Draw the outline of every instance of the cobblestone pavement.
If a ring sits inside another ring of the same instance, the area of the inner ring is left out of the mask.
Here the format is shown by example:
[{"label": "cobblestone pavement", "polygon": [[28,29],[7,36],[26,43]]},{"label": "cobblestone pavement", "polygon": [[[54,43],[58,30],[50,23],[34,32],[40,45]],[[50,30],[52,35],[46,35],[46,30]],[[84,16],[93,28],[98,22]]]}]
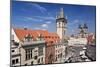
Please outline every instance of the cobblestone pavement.
[{"label": "cobblestone pavement", "polygon": [[86,54],[85,52],[86,56],[89,56],[87,57],[93,61],[96,61],[96,45],[88,45],[86,46],[87,50],[86,48]]},{"label": "cobblestone pavement", "polygon": [[[68,63],[79,62],[92,61],[96,59],[95,56],[96,58],[96,49],[95,51],[96,47],[94,46],[89,45],[85,46],[69,46],[68,49],[68,54],[67,54],[65,63]],[[82,48],[86,47],[86,52],[82,55],[80,55],[80,52],[85,50]]]}]

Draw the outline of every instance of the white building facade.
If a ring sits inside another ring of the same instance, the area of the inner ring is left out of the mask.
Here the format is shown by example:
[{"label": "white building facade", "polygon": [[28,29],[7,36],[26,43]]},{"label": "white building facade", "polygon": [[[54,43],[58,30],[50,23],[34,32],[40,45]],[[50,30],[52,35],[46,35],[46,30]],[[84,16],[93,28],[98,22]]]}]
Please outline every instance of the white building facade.
[{"label": "white building facade", "polygon": [[[25,65],[23,66],[28,65],[41,64],[45,64],[45,41],[41,38],[37,38],[37,40],[33,40],[32,35],[28,34],[27,33],[23,39],[23,41],[19,40],[21,39],[19,38],[13,28],[11,31],[11,40],[12,38],[14,42],[19,43],[15,45],[17,45],[17,47],[13,45],[12,44],[12,40],[11,43],[11,47],[12,45],[11,50],[12,50],[11,55],[11,62],[12,60],[11,66],[20,66],[21,64],[21,66]],[[18,57],[14,57],[13,59],[13,55],[17,55],[18,53],[19,55]],[[15,59],[19,58],[18,59],[18,60]],[[17,52],[12,52],[15,51]]]},{"label": "white building facade", "polygon": [[66,56],[66,52],[67,54],[66,49],[67,45],[63,43],[59,43],[55,45],[55,63],[64,63]]},{"label": "white building facade", "polygon": [[85,45],[83,46],[87,45],[87,38],[76,38],[72,37],[68,40],[68,44],[69,46],[78,45]]},{"label": "white building facade", "polygon": [[11,58],[12,58],[11,61],[11,65],[14,66],[20,66],[21,63],[20,58],[21,60],[21,56],[19,48],[19,44],[16,42],[12,41],[11,44],[11,55],[12,53]]}]

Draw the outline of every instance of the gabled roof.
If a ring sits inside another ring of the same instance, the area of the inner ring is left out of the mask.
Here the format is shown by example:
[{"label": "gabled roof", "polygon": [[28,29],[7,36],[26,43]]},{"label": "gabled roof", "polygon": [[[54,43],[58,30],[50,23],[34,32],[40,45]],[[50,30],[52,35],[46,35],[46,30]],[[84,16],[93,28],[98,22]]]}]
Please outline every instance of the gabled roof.
[{"label": "gabled roof", "polygon": [[20,41],[23,41],[26,35],[28,34],[32,35],[34,41],[35,39],[36,41],[37,36],[38,38],[41,33],[43,37],[46,42],[51,42],[55,43],[55,42],[60,40],[59,36],[55,33],[51,33],[46,30],[32,30],[26,29],[28,30],[24,29],[14,29],[15,32]]}]

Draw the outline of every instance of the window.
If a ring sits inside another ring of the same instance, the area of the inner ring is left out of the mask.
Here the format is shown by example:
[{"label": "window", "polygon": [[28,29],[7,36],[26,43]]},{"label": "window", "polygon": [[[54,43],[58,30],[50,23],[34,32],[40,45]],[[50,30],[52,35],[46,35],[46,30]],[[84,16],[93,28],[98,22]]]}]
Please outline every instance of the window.
[{"label": "window", "polygon": [[32,49],[27,49],[26,52],[26,60],[32,59]]},{"label": "window", "polygon": [[43,56],[41,59],[41,62],[43,62]]},{"label": "window", "polygon": [[12,64],[15,64],[16,63],[15,60],[12,60]]},{"label": "window", "polygon": [[60,21],[59,23],[59,28],[60,26]]},{"label": "window", "polygon": [[24,65],[27,66],[27,63]]},{"label": "window", "polygon": [[38,59],[38,63],[40,63],[40,59]]},{"label": "window", "polygon": [[19,63],[19,61],[20,60],[16,59],[16,63]]},{"label": "window", "polygon": [[32,60],[31,65],[33,65],[33,61]]},{"label": "window", "polygon": [[15,52],[15,50],[12,50],[12,52]]},{"label": "window", "polygon": [[57,61],[57,57],[56,55],[55,61]]},{"label": "window", "polygon": [[53,41],[50,42],[53,43]]},{"label": "window", "polygon": [[56,45],[56,49],[57,47],[59,45]]},{"label": "window", "polygon": [[29,41],[27,42],[32,41],[32,35],[29,34],[25,36],[25,41]]},{"label": "window", "polygon": [[59,49],[58,52],[59,54]]},{"label": "window", "polygon": [[12,65],[15,64],[19,63],[19,60],[18,59],[14,59],[13,61],[12,59]]},{"label": "window", "polygon": [[47,36],[44,37],[47,38]]},{"label": "window", "polygon": [[39,51],[38,49],[39,56],[43,55],[43,45],[39,45]]},{"label": "window", "polygon": [[34,56],[35,61],[37,58],[37,56]]},{"label": "window", "polygon": [[18,42],[14,42],[14,44],[18,46],[20,44]]},{"label": "window", "polygon": [[65,23],[62,24],[64,28],[65,24]]},{"label": "window", "polygon": [[56,52],[57,54],[57,49]]},{"label": "window", "polygon": [[60,55],[60,59],[62,56],[62,52]]},{"label": "window", "polygon": [[64,36],[66,33],[64,29],[64,31]]}]

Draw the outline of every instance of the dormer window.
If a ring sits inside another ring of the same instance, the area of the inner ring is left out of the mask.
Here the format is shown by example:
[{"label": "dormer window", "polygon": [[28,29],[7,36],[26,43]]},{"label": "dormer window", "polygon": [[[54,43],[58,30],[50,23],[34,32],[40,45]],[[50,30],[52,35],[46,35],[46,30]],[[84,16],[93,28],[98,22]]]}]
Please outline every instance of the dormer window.
[{"label": "dormer window", "polygon": [[39,33],[38,40],[43,40],[43,36],[44,35],[40,34]]},{"label": "dormer window", "polygon": [[28,42],[33,40],[32,37],[33,39],[32,35],[28,34],[25,36],[25,41],[29,41]]}]

